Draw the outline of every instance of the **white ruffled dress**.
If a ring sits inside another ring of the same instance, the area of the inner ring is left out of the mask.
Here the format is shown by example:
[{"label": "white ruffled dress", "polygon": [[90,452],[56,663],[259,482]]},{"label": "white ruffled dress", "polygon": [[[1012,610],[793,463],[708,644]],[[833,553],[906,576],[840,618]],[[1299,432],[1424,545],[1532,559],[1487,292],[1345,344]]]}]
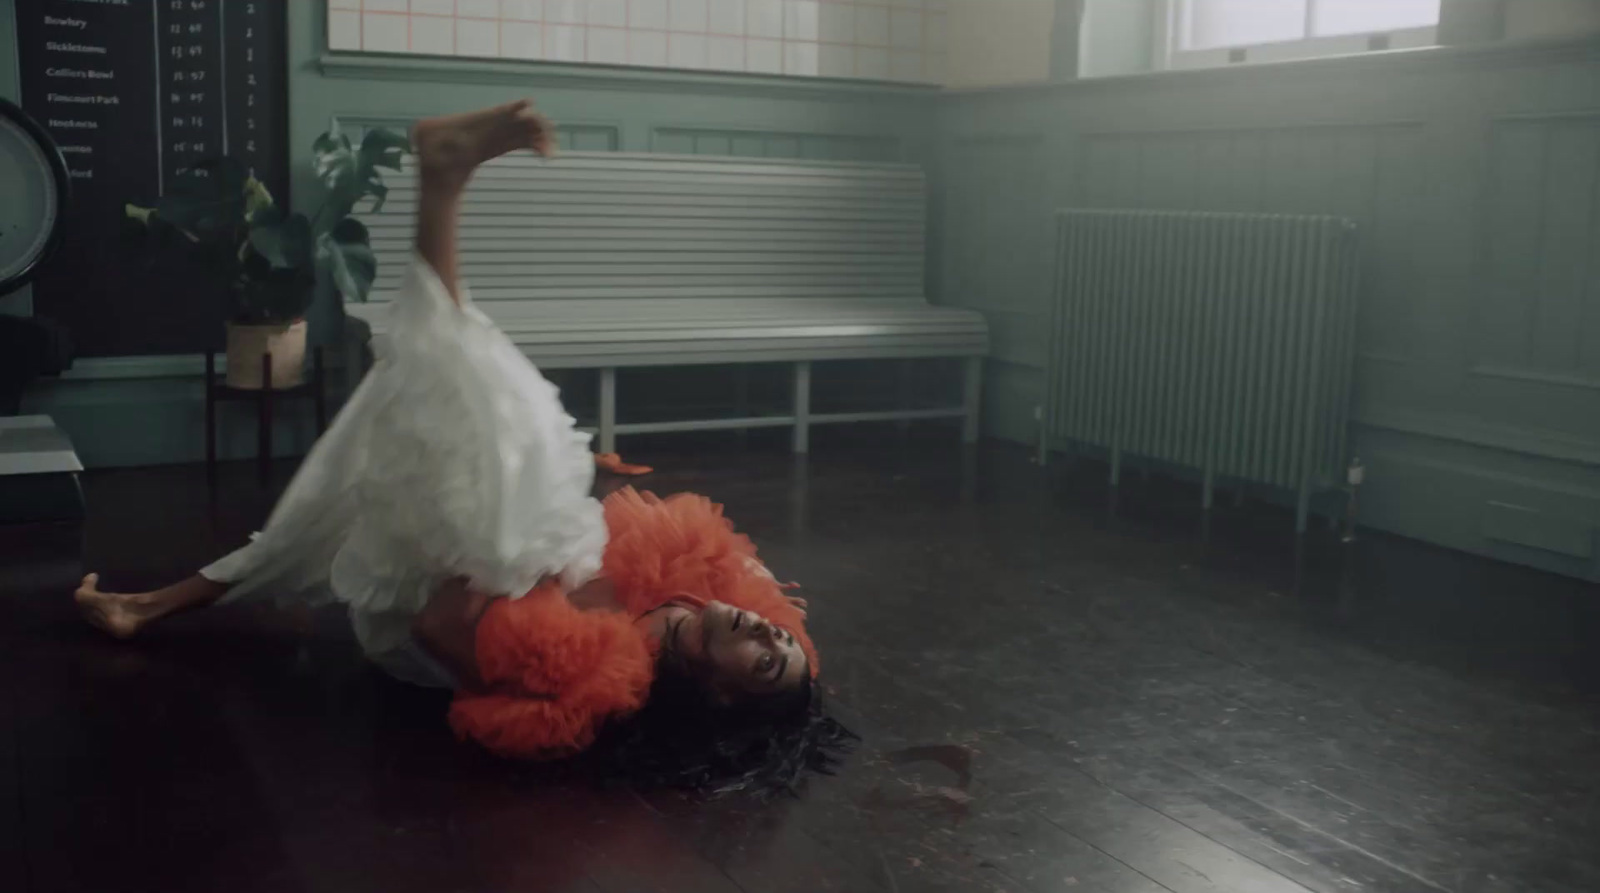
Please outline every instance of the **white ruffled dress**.
[{"label": "white ruffled dress", "polygon": [[461,575],[482,591],[520,596],[546,576],[560,575],[568,586],[578,586],[598,572],[608,536],[600,504],[590,495],[595,472],[588,439],[562,407],[557,390],[471,302],[463,284],[458,307],[430,265],[416,256],[390,309],[389,336],[374,366],[309,454],[253,542],[200,571],[208,579],[233,584],[224,602],[253,597],[310,598],[327,595],[349,604],[355,632],[368,656],[395,675],[420,684],[449,685],[448,675],[411,643],[409,623],[441,581]]}]

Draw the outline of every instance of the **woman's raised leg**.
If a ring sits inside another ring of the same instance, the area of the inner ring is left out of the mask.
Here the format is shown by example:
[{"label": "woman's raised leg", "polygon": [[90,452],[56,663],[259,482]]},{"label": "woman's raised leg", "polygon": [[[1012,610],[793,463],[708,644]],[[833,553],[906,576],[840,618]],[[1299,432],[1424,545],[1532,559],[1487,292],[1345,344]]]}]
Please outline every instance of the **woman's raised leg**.
[{"label": "woman's raised leg", "polygon": [[545,119],[533,112],[530,101],[523,100],[476,112],[426,119],[416,123],[411,137],[420,162],[420,190],[416,231],[416,250],[432,268],[458,303],[459,270],[457,251],[458,220],[463,192],[476,168],[484,162],[519,149],[529,149],[547,157],[555,151],[554,129]]},{"label": "woman's raised leg", "polygon": [[98,587],[98,573],[85,576],[74,595],[78,608],[88,622],[119,639],[131,638],[149,623],[176,612],[210,605],[227,593],[229,584],[212,580],[197,574],[178,583],[153,591],[138,593],[117,593],[101,591]]},{"label": "woman's raised leg", "polygon": [[[416,248],[421,257],[431,266],[458,302],[457,221],[464,189],[479,164],[517,149],[528,149],[549,157],[554,151],[554,131],[547,121],[533,112],[530,102],[523,100],[476,112],[421,120],[413,130],[413,144],[420,160],[420,194],[416,230]],[[220,600],[234,584],[197,574],[181,582],[154,591],[137,593],[103,592],[98,587],[98,574],[86,575],[73,597],[87,621],[117,638],[131,638],[151,622],[179,611],[206,606]],[[228,581],[243,581],[262,561],[254,544],[211,567]],[[295,517],[284,523],[305,523],[308,519]]]}]

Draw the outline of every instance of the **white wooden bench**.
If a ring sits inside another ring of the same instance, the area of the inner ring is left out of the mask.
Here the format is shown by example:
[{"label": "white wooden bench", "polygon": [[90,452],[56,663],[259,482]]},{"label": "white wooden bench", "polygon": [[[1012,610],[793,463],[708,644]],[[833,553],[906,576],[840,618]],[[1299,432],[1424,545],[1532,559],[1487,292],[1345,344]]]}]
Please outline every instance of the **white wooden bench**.
[{"label": "white wooden bench", "polygon": [[[618,434],[792,426],[794,451],[806,452],[810,425],[852,421],[961,418],[966,441],[977,438],[982,359],[988,349],[987,324],[977,312],[929,305],[923,294],[926,191],[921,169],[909,165],[822,163],[618,153],[569,153],[549,163],[529,157],[501,159],[480,169],[464,202],[461,238],[462,271],[478,304],[535,363],[545,368],[594,368],[600,373],[598,428],[600,449],[612,451]],[[617,419],[616,381],[618,367],[782,362],[793,365],[793,403],[784,414],[628,423]],[[811,412],[811,370],[819,360],[958,358],[964,361],[963,394],[949,405],[824,414]],[[396,177],[382,213],[365,216],[380,267],[371,302],[346,308],[380,345],[386,321],[381,305],[397,287],[409,257],[416,200],[414,176]]]}]

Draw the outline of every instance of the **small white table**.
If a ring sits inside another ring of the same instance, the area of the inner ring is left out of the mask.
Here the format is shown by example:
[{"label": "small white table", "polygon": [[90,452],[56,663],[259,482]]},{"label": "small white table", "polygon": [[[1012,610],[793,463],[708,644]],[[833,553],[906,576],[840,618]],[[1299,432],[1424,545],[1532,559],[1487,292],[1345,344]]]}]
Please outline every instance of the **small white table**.
[{"label": "small white table", "polygon": [[56,426],[49,416],[36,415],[32,416],[0,417],[0,476],[49,473],[77,473],[84,470],[67,435]]},{"label": "small white table", "polygon": [[[82,519],[83,501],[77,478],[83,467],[67,435],[57,427],[49,416],[0,417],[0,523],[23,523]],[[71,508],[63,508],[62,503],[72,502]],[[62,481],[60,486],[51,486],[54,481]]]}]

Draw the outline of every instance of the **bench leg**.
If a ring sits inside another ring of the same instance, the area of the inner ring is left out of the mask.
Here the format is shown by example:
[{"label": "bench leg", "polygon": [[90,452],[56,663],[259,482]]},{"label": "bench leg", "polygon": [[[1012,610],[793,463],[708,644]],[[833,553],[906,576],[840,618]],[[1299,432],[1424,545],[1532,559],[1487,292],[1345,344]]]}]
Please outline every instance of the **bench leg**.
[{"label": "bench leg", "polygon": [[[911,359],[901,359],[898,365],[898,391],[897,398],[899,409],[906,410],[913,408],[913,395],[915,391],[914,377],[915,373],[915,361]],[[909,431],[911,423],[910,419],[902,419],[896,422],[897,429],[902,435]]]},{"label": "bench leg", "polygon": [[809,452],[809,435],[811,399],[811,364],[808,360],[795,363],[793,387],[793,411],[795,419],[792,440],[792,451],[796,454],[805,454]]},{"label": "bench leg", "polygon": [[980,433],[980,416],[983,370],[983,357],[970,357],[965,360],[963,387],[963,406],[965,413],[962,437],[965,444],[973,444],[978,441]]},{"label": "bench leg", "polygon": [[[739,364],[735,370],[735,414],[741,418],[747,418],[751,416],[749,393],[749,372],[750,368],[748,364]],[[738,448],[742,451],[748,447],[749,428],[740,428],[736,433]]]},{"label": "bench leg", "polygon": [[602,453],[616,452],[616,369],[611,367],[600,369],[599,446]]}]

